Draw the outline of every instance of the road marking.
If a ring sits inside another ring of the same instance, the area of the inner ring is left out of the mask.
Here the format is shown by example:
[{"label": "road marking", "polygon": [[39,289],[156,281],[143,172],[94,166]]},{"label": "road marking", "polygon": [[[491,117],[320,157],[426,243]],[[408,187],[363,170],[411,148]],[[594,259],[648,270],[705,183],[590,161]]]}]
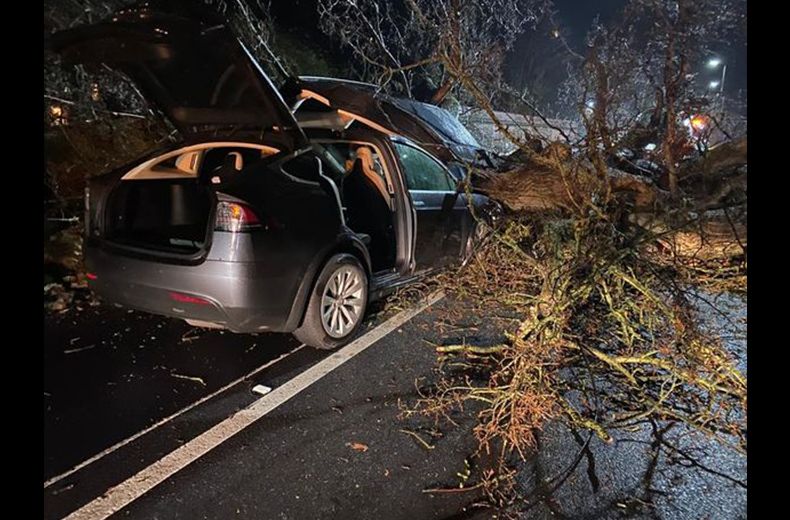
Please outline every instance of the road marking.
[{"label": "road marking", "polygon": [[164,418],[143,430],[115,444],[78,464],[69,470],[59,475],[55,476],[44,482],[44,490],[56,483],[66,478],[80,470],[141,437],[189,411],[201,404],[224,392],[230,388],[251,377],[304,347],[306,346],[302,343],[300,346],[283,354],[276,358],[260,366],[247,374],[231,382],[214,392],[204,397],[171,415]]},{"label": "road marking", "polygon": [[440,291],[431,295],[413,308],[402,311],[356,340],[311,367],[245,408],[183,445],[115,487],[109,489],[106,493],[67,516],[65,520],[104,519],[118,511],[188,465],[223,443],[343,364],[444,297],[444,293]]}]

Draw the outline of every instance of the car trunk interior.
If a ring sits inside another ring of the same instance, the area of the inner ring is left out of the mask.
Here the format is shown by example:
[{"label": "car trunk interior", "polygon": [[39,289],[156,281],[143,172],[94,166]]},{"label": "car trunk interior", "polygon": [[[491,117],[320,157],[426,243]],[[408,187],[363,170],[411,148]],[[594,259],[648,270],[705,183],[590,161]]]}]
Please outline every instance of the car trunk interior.
[{"label": "car trunk interior", "polygon": [[195,178],[179,179],[123,180],[111,194],[108,200],[105,225],[105,239],[117,244],[172,253],[190,255],[199,252],[206,244],[209,220],[214,196],[210,187],[198,184]]}]

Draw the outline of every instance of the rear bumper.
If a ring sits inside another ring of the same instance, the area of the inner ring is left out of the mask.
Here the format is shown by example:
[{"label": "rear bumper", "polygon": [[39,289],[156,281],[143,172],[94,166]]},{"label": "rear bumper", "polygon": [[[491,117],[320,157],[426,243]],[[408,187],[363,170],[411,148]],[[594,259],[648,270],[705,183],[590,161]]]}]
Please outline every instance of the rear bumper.
[{"label": "rear bumper", "polygon": [[88,270],[97,276],[89,285],[105,301],[160,315],[217,323],[233,331],[246,333],[267,331],[290,332],[289,319],[297,289],[299,276],[273,271],[263,262],[249,262],[206,260],[198,265],[176,265],[135,258],[108,251],[98,246],[88,246],[85,257]]}]

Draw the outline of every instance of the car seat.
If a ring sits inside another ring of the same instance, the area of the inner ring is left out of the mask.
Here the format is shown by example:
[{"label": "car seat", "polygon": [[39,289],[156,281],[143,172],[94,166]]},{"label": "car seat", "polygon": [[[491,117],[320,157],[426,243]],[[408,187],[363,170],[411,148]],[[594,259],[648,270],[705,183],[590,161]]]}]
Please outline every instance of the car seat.
[{"label": "car seat", "polygon": [[384,180],[376,171],[371,150],[366,147],[359,147],[357,151],[357,157],[351,170],[344,180],[342,188],[348,226],[356,233],[370,236],[369,251],[374,272],[394,266],[395,249],[392,212],[390,207],[389,196]]},{"label": "car seat", "polygon": [[223,184],[237,175],[243,168],[243,159],[241,153],[233,151],[228,153],[223,159],[223,163],[212,171],[210,175],[210,182],[213,184]]}]

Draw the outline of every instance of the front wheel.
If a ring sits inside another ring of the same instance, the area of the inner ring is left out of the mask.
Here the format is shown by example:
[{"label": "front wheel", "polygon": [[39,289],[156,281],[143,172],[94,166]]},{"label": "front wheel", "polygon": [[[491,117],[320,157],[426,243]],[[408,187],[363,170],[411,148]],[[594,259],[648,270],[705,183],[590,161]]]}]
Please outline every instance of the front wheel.
[{"label": "front wheel", "polygon": [[481,220],[475,223],[475,228],[472,233],[469,233],[464,249],[461,262],[461,266],[463,267],[470,263],[479,249],[485,244],[494,230],[486,223]]},{"label": "front wheel", "polygon": [[310,296],[302,325],[294,332],[294,336],[303,343],[309,346],[321,349],[334,349],[350,341],[360,328],[365,313],[368,296],[368,279],[365,271],[357,258],[349,254],[338,254],[331,257],[324,266],[317,279]]}]

